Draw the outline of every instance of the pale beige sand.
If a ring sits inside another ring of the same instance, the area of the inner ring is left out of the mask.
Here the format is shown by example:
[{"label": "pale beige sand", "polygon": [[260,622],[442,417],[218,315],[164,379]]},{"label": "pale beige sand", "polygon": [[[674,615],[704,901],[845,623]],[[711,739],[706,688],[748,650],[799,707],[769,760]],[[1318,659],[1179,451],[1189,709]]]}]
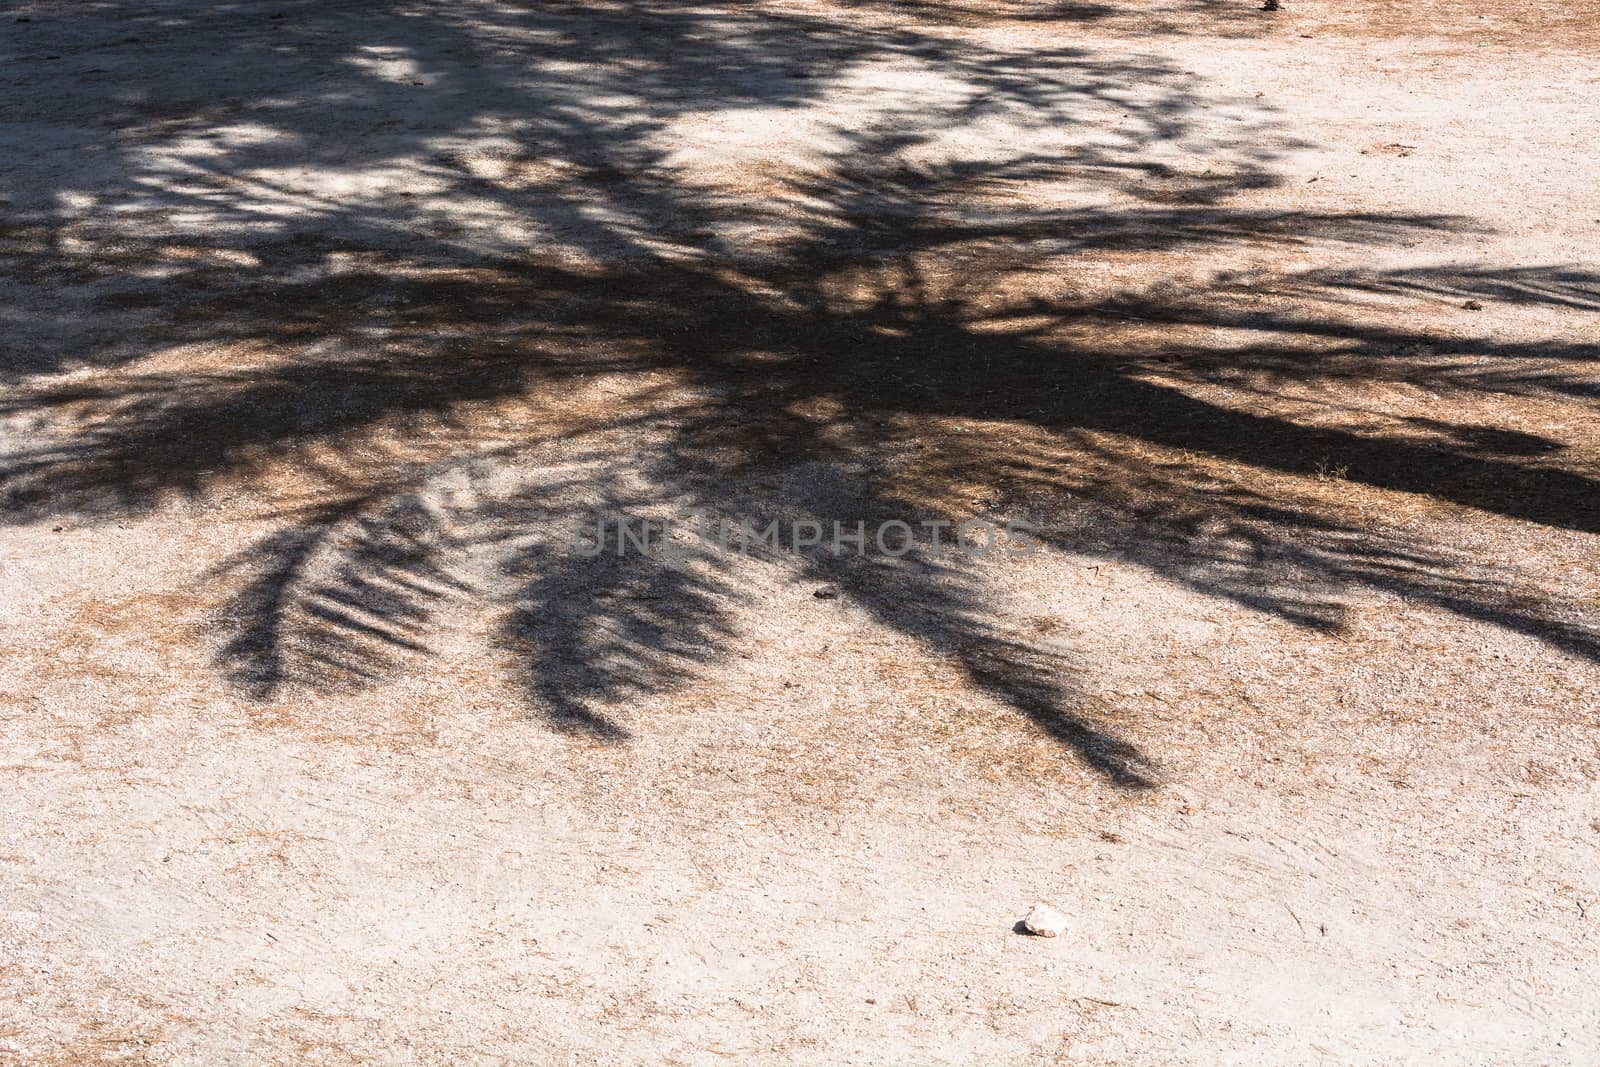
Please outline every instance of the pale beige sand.
[{"label": "pale beige sand", "polygon": [[[1600,105],[1595,3],[1237,4],[670,4],[187,2],[20,5],[0,24],[0,501],[0,1061],[26,1063],[1574,1063],[1600,1059],[1600,427]],[[1019,516],[1050,530],[1032,556],[850,566],[797,558],[590,566],[547,552],[558,518],[601,506],[658,515],[697,505],[764,519]],[[1012,932],[1036,899],[1070,917],[1053,941]]]}]

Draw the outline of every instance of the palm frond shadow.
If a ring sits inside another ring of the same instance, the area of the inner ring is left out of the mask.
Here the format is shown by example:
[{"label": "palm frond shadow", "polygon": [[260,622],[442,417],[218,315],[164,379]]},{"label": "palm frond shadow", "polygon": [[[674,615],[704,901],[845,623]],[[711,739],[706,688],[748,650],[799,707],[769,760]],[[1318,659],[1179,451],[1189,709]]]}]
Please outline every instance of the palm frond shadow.
[{"label": "palm frond shadow", "polygon": [[[976,493],[991,513],[1028,519],[1043,550],[1120,560],[1310,629],[1338,630],[1348,590],[1381,590],[1535,637],[1568,654],[1600,659],[1600,628],[1582,597],[1535,589],[1426,535],[1363,521],[1323,490],[1329,463],[1352,490],[1435,503],[1577,536],[1600,534],[1600,474],[1552,437],[1440,411],[1377,422],[1340,392],[1350,386],[1424,386],[1476,410],[1487,396],[1576,405],[1593,401],[1600,347],[1577,339],[1515,341],[1371,311],[1373,295],[1436,311],[1468,297],[1583,316],[1600,311],[1600,275],[1569,265],[1197,273],[1194,262],[1250,249],[1366,249],[1475,232],[1465,217],[1261,210],[1240,201],[1278,184],[1277,155],[1298,143],[1263,104],[1222,98],[1162,58],[1076,46],[1029,50],[953,32],[939,3],[908,19],[795,14],[746,4],[454,5],[423,25],[396,4],[278,4],[291,18],[170,0],[160,11],[108,3],[136,34],[179,17],[204,70],[164,73],[159,39],[140,54],[153,80],[138,100],[64,78],[51,109],[100,105],[124,137],[93,217],[66,206],[106,168],[65,172],[20,202],[0,234],[1,296],[45,325],[1,362],[0,416],[30,426],[29,439],[0,458],[5,522],[96,522],[219,497],[264,506],[281,527],[210,576],[231,588],[217,665],[252,698],[375,685],[432,653],[443,616],[464,604],[490,604],[525,698],[557,727],[610,743],[628,738],[627,707],[690,682],[739,640],[741,583],[751,567],[835,586],[872,619],[959,663],[970,683],[1123,787],[1159,783],[1158,761],[1107,727],[1060,655],[1016,633],[994,610],[989,565],[916,543],[901,560],[793,554],[574,553],[558,532],[599,512],[656,516],[686,509],[754,523],[963,519]],[[724,113],[802,113],[863,79],[875,88],[871,121],[820,122],[804,166],[709,179],[672,153],[668,133]],[[417,186],[339,198],[297,187],[288,171],[347,168],[358,142],[366,167],[405,172]],[[281,95],[219,102],[186,89],[197,77],[225,90],[237,70],[281,79]],[[1116,20],[1126,5],[1045,5],[1065,20]],[[1017,132],[963,157],[961,141],[998,122]]]},{"label": "palm frond shadow", "polygon": [[257,699],[268,699],[285,686],[337,689],[368,684],[380,678],[408,653],[425,653],[433,608],[448,597],[472,593],[471,586],[451,572],[446,562],[454,549],[438,515],[413,496],[387,502],[370,512],[362,512],[363,500],[317,511],[287,531],[272,536],[222,567],[222,574],[246,579],[225,610],[231,632],[217,655],[229,678]]}]

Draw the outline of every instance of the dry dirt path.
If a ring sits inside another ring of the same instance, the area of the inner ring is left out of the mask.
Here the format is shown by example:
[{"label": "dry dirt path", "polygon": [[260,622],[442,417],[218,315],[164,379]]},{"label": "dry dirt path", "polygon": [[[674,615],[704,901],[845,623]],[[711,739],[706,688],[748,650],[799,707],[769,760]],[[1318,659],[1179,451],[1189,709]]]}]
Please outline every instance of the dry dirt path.
[{"label": "dry dirt path", "polygon": [[[13,5],[0,32],[0,1061],[24,1063],[1594,1063],[1600,1056],[1600,427],[1599,11],[1591,4],[1231,4],[244,2]],[[577,555],[569,525],[598,513],[657,518],[698,510],[735,524],[1013,520],[1033,531],[997,552],[728,553]],[[1053,941],[1011,929],[1040,898],[1070,918]]]}]

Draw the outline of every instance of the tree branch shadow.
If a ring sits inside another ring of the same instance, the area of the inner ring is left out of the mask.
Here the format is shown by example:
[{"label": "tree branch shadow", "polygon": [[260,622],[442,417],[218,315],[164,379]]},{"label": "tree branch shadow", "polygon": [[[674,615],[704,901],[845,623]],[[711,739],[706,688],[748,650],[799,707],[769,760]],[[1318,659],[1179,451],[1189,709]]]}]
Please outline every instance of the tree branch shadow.
[{"label": "tree branch shadow", "polygon": [[[958,662],[974,690],[1010,708],[1118,787],[1158,785],[1159,762],[1103,724],[1062,658],[1010,630],[992,609],[992,570],[918,542],[898,561],[807,553],[765,557],[564,551],[534,534],[599,511],[640,515],[692,508],[762,523],[960,519],[959,500],[981,484],[997,510],[1029,515],[1045,550],[1116,559],[1306,628],[1337,630],[1347,589],[1389,592],[1600,659],[1593,608],[1477,566],[1438,538],[1358,521],[1325,491],[1330,463],[1344,486],[1559,532],[1600,534],[1600,476],[1557,437],[1439,411],[1376,423],[1342,388],[1421,383],[1477,404],[1509,397],[1572,405],[1594,397],[1595,344],[1569,340],[1521,342],[1379,318],[1370,297],[1427,303],[1475,299],[1581,315],[1600,312],[1600,276],[1573,265],[1281,270],[1260,278],[1199,277],[1174,265],[1243,248],[1366,248],[1472,232],[1469,219],[1394,213],[1271,212],[1237,202],[1277,183],[1276,153],[1291,140],[1259,106],[1226,138],[1197,117],[1213,100],[1198,80],[1151,56],[999,46],[940,25],[656,3],[454,8],[423,26],[393,6],[288,5],[287,25],[173,0],[160,15],[215,52],[200,74],[243,89],[278,62],[282,91],[220,103],[184,96],[182,80],[156,69],[146,93],[113,108],[115,166],[69,165],[0,234],[7,316],[41,325],[0,367],[10,386],[0,416],[29,426],[26,442],[0,457],[6,522],[102,521],[230,493],[262,503],[281,526],[212,576],[235,585],[217,664],[256,700],[296,687],[334,693],[377,683],[430,655],[441,610],[462,600],[491,603],[526,699],[558,728],[611,743],[628,740],[627,707],[690,683],[739,639],[741,569],[777,566],[794,581],[833,583],[874,621]],[[705,175],[675,156],[668,133],[712,116],[802,111],[888,69],[924,95],[884,96],[867,126],[817,125],[818,150],[782,174]],[[369,139],[367,169],[396,168],[425,189],[311,196],[286,171],[347,165],[353,137]],[[961,156],[958,142],[992,122],[1027,133],[1027,143]],[[61,81],[49,114],[77,114],[105,89]],[[1022,18],[1111,19],[1116,5],[1044,5]],[[157,69],[181,44],[166,32],[128,62]],[[1096,282],[1106,266],[1144,269],[1146,285]],[[395,117],[406,94],[431,101],[410,126]],[[157,16],[107,4],[142,35]],[[102,213],[66,206],[91,185]]]}]

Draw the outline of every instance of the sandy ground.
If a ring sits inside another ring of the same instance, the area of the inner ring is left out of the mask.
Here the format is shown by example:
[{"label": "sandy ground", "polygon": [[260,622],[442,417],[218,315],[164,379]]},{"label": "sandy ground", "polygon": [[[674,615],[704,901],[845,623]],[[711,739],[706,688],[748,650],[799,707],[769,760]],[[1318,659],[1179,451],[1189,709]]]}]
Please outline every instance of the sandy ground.
[{"label": "sandy ground", "polygon": [[[0,1061],[23,1063],[1575,1063],[1600,1061],[1600,372],[1600,9],[1589,3],[1345,4],[960,4],[128,3],[12,5],[0,27],[0,804]],[[578,557],[561,541],[567,521],[600,511],[660,517],[695,510],[766,523],[1002,518],[1029,524],[1015,554],[798,552]],[[1012,929],[1036,899],[1070,918],[1055,940]]]}]

